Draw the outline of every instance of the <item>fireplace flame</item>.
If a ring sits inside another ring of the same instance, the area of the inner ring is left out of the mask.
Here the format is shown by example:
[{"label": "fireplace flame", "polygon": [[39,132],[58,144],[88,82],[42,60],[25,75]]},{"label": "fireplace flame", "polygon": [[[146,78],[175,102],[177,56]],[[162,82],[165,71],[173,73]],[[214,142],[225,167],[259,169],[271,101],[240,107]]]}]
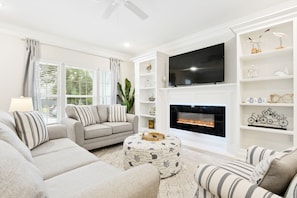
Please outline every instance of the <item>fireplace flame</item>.
[{"label": "fireplace flame", "polygon": [[196,120],[190,119],[180,118],[177,120],[177,123],[184,124],[186,124],[200,126],[209,127],[214,128],[215,126],[213,121],[201,120]]}]

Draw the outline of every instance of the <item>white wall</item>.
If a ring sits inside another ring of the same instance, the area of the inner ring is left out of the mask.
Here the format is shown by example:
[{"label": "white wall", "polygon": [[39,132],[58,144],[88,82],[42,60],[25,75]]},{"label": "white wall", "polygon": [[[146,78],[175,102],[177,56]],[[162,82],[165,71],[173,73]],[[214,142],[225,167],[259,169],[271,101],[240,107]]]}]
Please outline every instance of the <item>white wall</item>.
[{"label": "white wall", "polygon": [[19,38],[15,36],[2,33],[0,33],[0,44],[1,42],[0,49],[0,89],[1,93],[0,102],[0,110],[4,111],[8,111],[10,103],[11,97],[20,97],[22,94],[22,85],[24,73],[24,42]]},{"label": "white wall", "polygon": [[225,43],[225,83],[236,83],[236,41],[234,33],[228,27],[220,26],[200,32],[160,46],[152,50],[157,50],[165,53],[171,56],[176,55],[195,50],[200,49],[221,43]]},{"label": "white wall", "polygon": [[[24,54],[24,46],[25,42],[20,37],[13,34],[0,32],[0,78],[0,89],[1,93],[0,102],[0,110],[4,111],[8,111],[10,103],[11,97],[20,97],[22,94],[22,90],[23,78],[25,69],[24,62],[25,59]],[[96,69],[109,70],[109,59],[106,57],[102,57],[94,54],[86,53],[80,51],[67,49],[46,44],[41,44],[40,51],[41,49],[41,59],[47,61],[52,61],[58,63],[63,63],[75,66],[85,66],[89,68]],[[132,62],[123,60],[121,64],[122,83],[126,77],[134,84],[134,66]]]}]

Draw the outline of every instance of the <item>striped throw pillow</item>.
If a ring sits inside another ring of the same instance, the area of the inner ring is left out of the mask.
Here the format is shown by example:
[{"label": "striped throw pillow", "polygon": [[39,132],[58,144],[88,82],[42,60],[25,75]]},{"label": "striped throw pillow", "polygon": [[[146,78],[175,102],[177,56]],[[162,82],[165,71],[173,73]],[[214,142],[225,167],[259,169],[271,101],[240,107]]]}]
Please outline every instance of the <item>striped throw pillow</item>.
[{"label": "striped throw pillow", "polygon": [[254,145],[252,146],[251,146],[247,149],[246,162],[250,164],[255,166],[264,159],[268,157],[277,153],[279,153],[275,151],[270,149],[269,149]]},{"label": "striped throw pillow", "polygon": [[83,126],[88,126],[94,124],[96,124],[96,120],[92,112],[91,106],[86,105],[84,106],[74,106],[74,110],[77,118],[79,122],[80,121],[81,122]]},{"label": "striped throw pillow", "polygon": [[125,122],[127,121],[126,114],[126,106],[118,105],[110,105],[109,110],[109,117],[108,121],[111,122]]},{"label": "striped throw pillow", "polygon": [[36,111],[28,112],[19,112],[17,111],[13,113],[15,120],[16,124],[16,128],[18,135],[23,142],[27,145],[29,149],[32,149],[41,144],[49,140],[49,138],[47,128],[42,115],[41,113]]}]

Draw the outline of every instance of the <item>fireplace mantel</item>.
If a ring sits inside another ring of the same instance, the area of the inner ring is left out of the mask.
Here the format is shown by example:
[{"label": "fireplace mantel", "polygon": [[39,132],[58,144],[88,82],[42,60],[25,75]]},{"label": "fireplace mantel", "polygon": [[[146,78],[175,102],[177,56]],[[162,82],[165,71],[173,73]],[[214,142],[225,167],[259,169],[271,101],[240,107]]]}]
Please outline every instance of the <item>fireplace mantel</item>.
[{"label": "fireplace mantel", "polygon": [[[223,154],[236,154],[232,152],[238,148],[238,139],[239,141],[238,133],[236,133],[236,126],[238,122],[234,121],[239,119],[237,118],[236,97],[236,84],[215,84],[213,85],[209,85],[193,86],[185,87],[163,88],[159,90],[161,95],[163,109],[160,111],[164,112],[164,118],[166,118],[166,121],[162,127],[163,130],[169,133],[177,136],[181,138],[184,145],[196,148]],[[226,123],[225,128],[226,134],[225,138],[202,134],[186,131],[186,133],[178,129],[172,129],[169,125],[170,119],[169,110],[170,112],[169,105],[205,105],[214,106],[212,105],[225,106],[226,108]]]}]

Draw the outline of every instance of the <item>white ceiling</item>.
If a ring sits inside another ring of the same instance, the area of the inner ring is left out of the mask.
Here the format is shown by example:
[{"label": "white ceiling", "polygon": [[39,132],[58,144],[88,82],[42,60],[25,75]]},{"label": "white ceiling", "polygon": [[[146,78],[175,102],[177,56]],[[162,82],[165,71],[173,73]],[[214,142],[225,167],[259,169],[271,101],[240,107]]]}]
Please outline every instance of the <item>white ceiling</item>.
[{"label": "white ceiling", "polygon": [[[103,19],[102,16],[104,11],[109,4],[111,0],[0,0],[3,1],[5,6],[0,9],[0,23],[8,24],[37,32],[49,34],[61,38],[66,38],[74,41],[96,46],[103,49],[111,50],[131,55],[139,54],[147,50],[206,29],[223,24],[227,24],[260,12],[280,9],[292,4],[296,3],[296,0],[193,0],[130,0],[148,14],[149,18],[142,20],[135,15],[122,4],[113,14],[109,19]],[[128,42],[132,45],[128,48],[124,47],[124,42]]]}]

